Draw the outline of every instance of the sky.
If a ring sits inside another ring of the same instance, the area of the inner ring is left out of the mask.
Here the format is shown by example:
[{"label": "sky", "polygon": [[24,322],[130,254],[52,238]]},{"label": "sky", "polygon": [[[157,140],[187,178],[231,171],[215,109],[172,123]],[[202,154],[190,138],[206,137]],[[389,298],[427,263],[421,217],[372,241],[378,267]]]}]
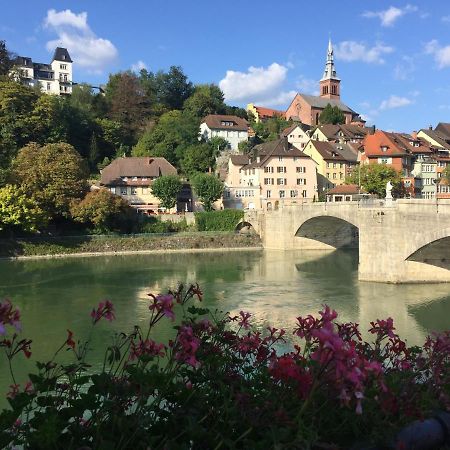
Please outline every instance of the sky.
[{"label": "sky", "polygon": [[222,88],[228,104],[242,106],[250,103],[285,110],[296,93],[318,94],[318,83],[324,69],[328,39],[332,39],[337,73],[341,80],[341,100],[364,117],[368,122],[382,129],[407,132],[450,121],[450,0],[425,0],[406,2],[376,0],[361,2],[350,0],[324,0],[320,2],[297,0],[221,1],[207,0],[120,0],[49,0],[12,2],[0,0],[0,39],[5,39],[9,49],[21,56],[28,56],[38,62],[50,62],[55,46],[67,47],[74,62],[74,81],[97,85],[106,83],[110,73],[145,68],[151,71],[166,70],[173,65],[181,66],[193,83],[216,83]]}]

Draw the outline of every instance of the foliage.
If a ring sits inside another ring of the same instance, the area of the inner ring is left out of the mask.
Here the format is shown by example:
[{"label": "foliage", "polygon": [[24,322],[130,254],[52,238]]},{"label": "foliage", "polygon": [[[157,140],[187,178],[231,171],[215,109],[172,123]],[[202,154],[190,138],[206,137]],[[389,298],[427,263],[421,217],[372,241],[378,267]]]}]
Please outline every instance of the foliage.
[{"label": "foliage", "polygon": [[166,158],[172,164],[179,167],[179,161],[182,157],[186,148],[190,145],[198,143],[199,124],[199,120],[195,118],[186,112],[175,110],[162,115],[157,125],[144,133],[137,144],[133,147],[132,156],[157,156]]},{"label": "foliage", "polygon": [[186,148],[183,155],[183,159],[181,161],[181,167],[184,173],[190,175],[199,172],[206,172],[215,167],[215,156],[217,152],[210,143],[196,143]]},{"label": "foliage", "polygon": [[[410,421],[449,407],[450,367],[450,331],[427,338],[423,347],[408,348],[396,333],[392,318],[371,322],[369,332],[375,341],[364,343],[357,323],[337,323],[337,313],[326,306],[315,316],[297,317],[291,352],[280,351],[288,345],[286,331],[269,327],[257,330],[252,327],[250,313],[242,311],[235,315],[212,312],[193,303],[204,296],[197,284],[162,294],[149,294],[149,314],[146,328],[135,327],[131,332],[116,334],[105,352],[102,368],[88,370],[87,357],[92,344],[91,337],[103,321],[114,321],[116,311],[109,300],[101,301],[90,313],[91,331],[87,340],[76,337],[70,329],[50,361],[37,363],[37,371],[23,387],[17,383],[11,362],[21,354],[31,358],[31,340],[19,337],[21,314],[8,300],[0,303],[0,334],[5,336],[0,344],[11,369],[12,384],[7,396],[11,409],[0,413],[0,446],[5,447],[23,446],[36,449],[57,448],[221,448],[318,448],[383,447],[400,427]],[[176,323],[174,337],[167,343],[154,341],[154,331],[161,320]],[[396,448],[402,448],[402,442],[396,441]]]},{"label": "foliage", "polygon": [[171,209],[175,207],[177,201],[177,197],[180,192],[182,188],[182,183],[180,179],[177,175],[167,175],[165,176],[161,176],[155,179],[152,183],[151,187],[153,195],[157,197],[160,201],[161,206],[167,210]]},{"label": "foliage", "polygon": [[198,231],[235,231],[237,225],[244,217],[244,210],[227,209],[217,211],[195,212],[195,218],[196,226]]},{"label": "foliage", "polygon": [[345,124],[345,117],[342,111],[338,106],[332,106],[329,102],[323,110],[319,117],[319,123],[323,125],[324,124]]},{"label": "foliage", "polygon": [[216,84],[205,84],[203,85],[197,85],[194,90],[193,94],[184,102],[184,109],[189,112],[195,117],[202,118],[210,114],[225,114],[226,106],[224,102],[224,94]]},{"label": "foliage", "polygon": [[76,201],[72,203],[70,211],[71,215],[75,221],[86,224],[92,225],[97,232],[120,231],[125,231],[130,228],[135,218],[136,213],[122,197],[113,194],[109,191],[105,189],[99,189],[90,192],[80,201]]},{"label": "foliage", "polygon": [[186,231],[189,228],[185,219],[177,222],[169,220],[162,220],[158,217],[153,216],[149,216],[141,223],[139,232],[144,233],[170,233]]},{"label": "foliage", "polygon": [[400,174],[392,167],[384,164],[368,164],[366,165],[362,165],[355,167],[351,174],[346,178],[345,183],[348,184],[359,184],[367,191],[365,192],[376,194],[379,198],[384,198],[386,194],[386,185],[389,180],[393,186],[392,194],[398,198],[401,194],[402,187]]},{"label": "foliage", "polygon": [[450,182],[450,165],[447,165],[444,170],[442,174],[442,176],[448,181],[446,182]]},{"label": "foliage", "polygon": [[281,117],[276,116],[268,119],[268,120],[250,124],[255,132],[255,137],[257,141],[264,142],[271,141],[275,140],[279,138],[281,132],[286,128],[292,124],[292,122],[288,121]]},{"label": "foliage", "polygon": [[199,173],[195,175],[192,179],[192,185],[197,196],[203,205],[206,211],[211,211],[213,208],[213,203],[222,197],[223,189],[224,187],[222,182],[214,175],[204,174]]},{"label": "foliage", "polygon": [[20,150],[13,164],[12,175],[14,182],[20,186],[24,192],[33,197],[39,206],[52,217],[61,216],[68,216],[70,204],[74,200],[82,198],[87,190],[87,172],[85,163],[72,146],[64,143],[48,144],[42,147],[36,144],[31,143]]},{"label": "foliage", "polygon": [[6,43],[4,40],[0,40],[0,76],[7,76],[9,72],[13,66],[13,62],[14,56],[7,48]]},{"label": "foliage", "polygon": [[38,205],[35,200],[17,186],[11,185],[6,185],[0,189],[0,230],[16,228],[26,231],[34,232],[46,225],[48,218],[42,209]]}]

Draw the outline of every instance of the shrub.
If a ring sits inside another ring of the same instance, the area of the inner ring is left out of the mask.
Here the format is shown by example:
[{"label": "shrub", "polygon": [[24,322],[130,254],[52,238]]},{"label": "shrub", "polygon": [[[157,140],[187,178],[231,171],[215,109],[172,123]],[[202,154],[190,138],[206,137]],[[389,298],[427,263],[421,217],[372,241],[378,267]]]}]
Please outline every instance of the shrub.
[{"label": "shrub", "polygon": [[[337,313],[325,305],[318,316],[297,317],[291,351],[283,353],[279,349],[288,344],[285,330],[273,328],[258,330],[252,329],[250,312],[233,315],[210,311],[190,303],[195,299],[202,300],[202,293],[197,284],[163,294],[149,294],[148,328],[135,327],[129,334],[117,333],[106,351],[102,369],[92,371],[85,358],[93,343],[77,339],[70,330],[51,360],[37,365],[38,370],[23,387],[18,384],[11,369],[12,383],[7,397],[11,408],[0,413],[0,446],[9,448],[16,445],[35,449],[58,448],[193,448],[320,448],[347,448],[362,441],[369,447],[380,443],[413,418],[420,418],[438,408],[450,408],[450,331],[427,338],[423,348],[408,348],[396,333],[392,319],[371,321],[372,343],[362,341],[358,323],[337,323]],[[20,314],[8,300],[0,303],[0,335],[6,335],[0,345],[9,363],[21,352],[29,359],[31,340],[19,338]],[[152,333],[160,320],[169,320],[176,324],[174,338],[167,343],[154,342]],[[93,330],[99,321],[115,319],[115,311],[111,302],[103,301],[89,313]],[[60,362],[60,354],[67,351],[73,356],[72,362]],[[179,311],[180,321],[174,322]]]},{"label": "shrub", "polygon": [[216,211],[196,212],[195,215],[196,226],[198,231],[234,231],[237,225],[244,217],[244,210],[226,209],[224,210]]},{"label": "shrub", "polygon": [[157,217],[146,217],[140,225],[139,230],[140,233],[167,233],[185,231],[189,228],[185,219],[179,222],[163,221]]}]

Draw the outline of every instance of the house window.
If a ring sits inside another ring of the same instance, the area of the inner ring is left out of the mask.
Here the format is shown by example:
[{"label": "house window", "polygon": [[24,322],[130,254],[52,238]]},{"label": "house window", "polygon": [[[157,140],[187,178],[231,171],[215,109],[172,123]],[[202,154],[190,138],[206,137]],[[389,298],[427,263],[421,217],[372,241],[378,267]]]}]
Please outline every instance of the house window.
[{"label": "house window", "polygon": [[337,168],[337,164],[335,163],[333,163],[333,168]]},{"label": "house window", "polygon": [[230,197],[230,192],[229,190],[225,190],[224,193],[224,197],[227,199],[231,198]]},{"label": "house window", "polygon": [[268,190],[266,192],[266,198],[270,198],[271,196],[271,192],[272,191]]},{"label": "house window", "polygon": [[329,179],[330,178],[330,174],[328,173],[326,173],[326,178]]},{"label": "house window", "polygon": [[294,190],[291,190],[290,193],[290,197],[293,198],[298,196],[298,191]]},{"label": "house window", "polygon": [[333,179],[336,179],[337,178],[337,174],[335,173],[333,173]]},{"label": "house window", "polygon": [[279,167],[281,166],[277,167],[277,173],[285,173],[287,172],[286,167]]},{"label": "house window", "polygon": [[381,146],[381,151],[386,152],[388,150],[388,146]]},{"label": "house window", "polygon": [[296,167],[296,172],[299,173],[306,173],[306,167]]},{"label": "house window", "polygon": [[126,188],[121,188],[121,195],[127,195],[127,188],[125,187]]},{"label": "house window", "polygon": [[279,156],[278,159],[279,161],[283,161],[283,156]]},{"label": "house window", "polygon": [[111,193],[115,194],[116,192],[116,188],[115,187],[111,187],[110,190]]},{"label": "house window", "polygon": [[47,83],[47,90],[48,92],[51,88],[51,84],[49,83]]},{"label": "house window", "polygon": [[341,171],[340,174],[339,173],[340,176],[341,181],[343,178],[343,174]]},{"label": "house window", "polygon": [[277,178],[277,185],[286,185],[287,183],[286,184],[286,179],[282,178]]},{"label": "house window", "polygon": [[331,163],[329,162],[327,162],[326,165],[327,168],[330,168],[331,167]]},{"label": "house window", "polygon": [[297,181],[297,185],[305,185],[306,183],[306,179],[300,178],[298,178]]},{"label": "house window", "polygon": [[308,191],[304,190],[302,192],[302,197],[305,198],[307,197],[307,192]]},{"label": "house window", "polygon": [[135,176],[133,176],[132,179],[132,181],[136,181],[139,179]]},{"label": "house window", "polygon": [[132,189],[131,187],[131,194],[133,195],[137,195],[137,188],[133,187]]},{"label": "house window", "polygon": [[60,69],[62,70],[66,70],[67,69],[67,65],[65,64],[60,64]]},{"label": "house window", "polygon": [[285,198],[285,192],[284,190],[280,190],[279,193],[279,197],[281,198]]}]

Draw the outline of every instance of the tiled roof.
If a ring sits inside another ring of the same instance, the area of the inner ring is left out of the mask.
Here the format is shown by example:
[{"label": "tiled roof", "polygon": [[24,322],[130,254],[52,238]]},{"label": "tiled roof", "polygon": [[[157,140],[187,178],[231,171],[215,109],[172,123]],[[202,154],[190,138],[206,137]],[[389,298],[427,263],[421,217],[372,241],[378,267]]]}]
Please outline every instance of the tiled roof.
[{"label": "tiled roof", "polygon": [[356,161],[356,154],[354,159],[348,160],[348,155],[344,155],[342,150],[336,147],[331,143],[327,141],[318,141],[310,140],[311,143],[322,157],[326,161],[352,162]]},{"label": "tiled roof", "polygon": [[258,115],[264,117],[283,116],[285,115],[284,111],[281,111],[269,108],[258,106],[254,106],[254,107],[257,111]]},{"label": "tiled roof", "polygon": [[52,60],[68,62],[73,62],[71,59],[67,49],[66,48],[58,47],[55,50],[54,55]]},{"label": "tiled roof", "polygon": [[435,130],[443,134],[447,137],[450,137],[450,123],[444,123],[440,122],[436,127]]},{"label": "tiled roof", "polygon": [[316,108],[323,109],[329,104],[332,106],[337,106],[341,111],[354,114],[355,112],[350,108],[339,100],[335,99],[331,99],[325,98],[319,96],[315,96],[302,94],[296,94],[303,98],[303,100],[311,106]]},{"label": "tiled roof", "polygon": [[103,185],[131,184],[129,183],[124,183],[122,179],[124,177],[130,178],[135,177],[142,177],[153,178],[165,175],[173,175],[177,174],[177,170],[164,158],[160,157],[122,157],[114,160],[102,170],[101,179],[100,183]]},{"label": "tiled roof", "polygon": [[247,155],[243,155],[237,154],[239,155],[232,155],[230,156],[231,162],[235,165],[245,165],[249,163],[249,158]]},{"label": "tiled roof", "polygon": [[[225,130],[244,131],[248,131],[248,123],[245,119],[232,115],[207,115],[202,121],[202,123],[206,123],[210,129],[220,129]],[[232,125],[227,125],[224,123],[232,123]]]},{"label": "tiled roof", "polygon": [[335,152],[339,153],[346,161],[351,162],[357,162],[358,152],[351,146],[347,144],[339,143],[330,143],[333,147]]},{"label": "tiled roof", "polygon": [[348,194],[348,195],[361,193],[366,191],[362,188],[355,184],[347,184],[349,185],[342,184],[344,185],[339,185],[331,189],[326,193],[331,194]]},{"label": "tiled roof", "polygon": [[310,130],[311,128],[311,126],[306,124],[300,123],[294,123],[294,124],[284,129],[281,133],[281,137],[286,137],[293,131],[298,127],[303,131],[305,132]]},{"label": "tiled roof", "polygon": [[420,130],[420,131],[428,136],[432,139],[437,142],[443,147],[448,150],[450,150],[450,136],[446,136],[438,131],[434,130],[424,129]]}]

